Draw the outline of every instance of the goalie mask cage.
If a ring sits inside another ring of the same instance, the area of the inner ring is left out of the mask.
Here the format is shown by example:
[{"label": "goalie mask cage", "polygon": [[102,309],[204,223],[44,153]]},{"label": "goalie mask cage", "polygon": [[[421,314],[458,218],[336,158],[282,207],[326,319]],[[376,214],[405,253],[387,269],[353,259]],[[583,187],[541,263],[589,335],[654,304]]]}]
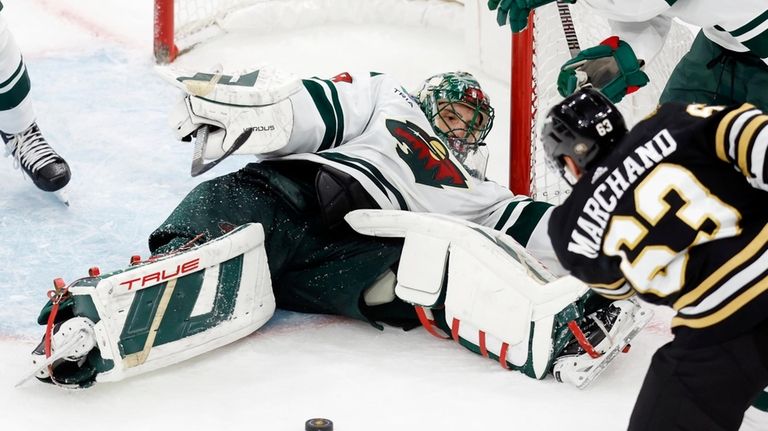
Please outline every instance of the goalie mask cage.
[{"label": "goalie mask cage", "polygon": [[[558,204],[570,193],[570,186],[555,172],[547,167],[539,135],[548,110],[562,98],[557,91],[556,82],[561,65],[571,57],[563,28],[571,23],[562,21],[555,2],[532,11],[527,30],[512,36],[511,102],[510,115],[510,159],[509,186],[514,193],[528,195],[536,199]],[[694,36],[690,28],[674,21],[662,51],[643,68],[650,78],[649,84],[623,99],[617,106],[624,115],[629,128],[654,110],[668,78],[678,61],[689,49]],[[581,49],[595,46],[612,34],[607,21],[597,15],[587,7],[577,2],[568,6]]]}]

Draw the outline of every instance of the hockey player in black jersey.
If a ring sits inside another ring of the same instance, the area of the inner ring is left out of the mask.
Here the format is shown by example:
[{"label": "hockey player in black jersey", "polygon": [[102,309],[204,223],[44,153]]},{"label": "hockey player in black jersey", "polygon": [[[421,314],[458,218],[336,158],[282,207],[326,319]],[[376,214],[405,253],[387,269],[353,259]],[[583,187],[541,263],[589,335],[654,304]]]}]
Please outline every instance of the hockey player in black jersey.
[{"label": "hockey player in black jersey", "polygon": [[628,426],[632,430],[738,430],[745,410],[768,383],[768,223],[766,153],[768,145],[768,115],[748,104],[730,107],[665,104],[629,132],[614,105],[599,92],[588,87],[565,99],[550,111],[542,134],[548,159],[574,186],[571,196],[553,212],[548,231],[562,266],[607,298],[626,298],[635,294],[649,302],[670,306],[677,312],[671,323],[675,338],[655,353]]}]

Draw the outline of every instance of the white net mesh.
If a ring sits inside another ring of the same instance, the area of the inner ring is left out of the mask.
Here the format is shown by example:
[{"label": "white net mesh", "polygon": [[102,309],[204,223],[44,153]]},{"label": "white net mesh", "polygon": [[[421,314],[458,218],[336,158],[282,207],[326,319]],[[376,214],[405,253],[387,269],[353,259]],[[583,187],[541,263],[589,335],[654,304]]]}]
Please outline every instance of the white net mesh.
[{"label": "white net mesh", "polygon": [[223,32],[231,30],[247,30],[254,33],[267,33],[288,29],[303,28],[315,25],[333,22],[356,23],[385,23],[390,22],[402,25],[412,25],[432,27],[459,28],[463,26],[462,16],[456,12],[463,9],[464,0],[256,0],[174,0],[174,41],[181,52],[198,43]]},{"label": "white net mesh", "polygon": [[[570,191],[570,187],[554,172],[547,168],[544,153],[537,135],[541,130],[544,119],[550,107],[562,99],[556,88],[557,76],[562,64],[571,58],[565,38],[556,3],[552,3],[546,6],[536,9],[534,31],[534,52],[533,61],[534,109],[532,113],[532,143],[531,168],[531,195],[536,199],[559,204]],[[635,93],[624,98],[617,106],[624,115],[628,126],[631,127],[654,109],[670,74],[682,55],[687,52],[694,37],[690,29],[674,22],[662,51],[644,70],[650,78],[650,83]],[[582,49],[594,46],[612,34],[607,22],[585,6],[578,3],[569,6],[580,45]]]}]

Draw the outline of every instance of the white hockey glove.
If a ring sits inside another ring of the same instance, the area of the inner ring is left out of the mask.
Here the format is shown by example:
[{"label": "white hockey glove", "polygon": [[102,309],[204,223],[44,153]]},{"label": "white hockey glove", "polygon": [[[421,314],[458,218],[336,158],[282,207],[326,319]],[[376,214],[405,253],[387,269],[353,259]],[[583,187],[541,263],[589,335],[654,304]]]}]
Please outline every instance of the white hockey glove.
[{"label": "white hockey glove", "polygon": [[231,154],[263,154],[278,150],[287,145],[293,125],[293,110],[289,97],[301,89],[301,83],[295,77],[267,69],[259,69],[244,74],[234,75],[199,73],[179,75],[168,71],[167,76],[172,77],[174,84],[185,91],[184,97],[171,112],[170,122],[179,140],[191,140],[194,136],[195,142],[191,174],[196,176],[210,169]]}]

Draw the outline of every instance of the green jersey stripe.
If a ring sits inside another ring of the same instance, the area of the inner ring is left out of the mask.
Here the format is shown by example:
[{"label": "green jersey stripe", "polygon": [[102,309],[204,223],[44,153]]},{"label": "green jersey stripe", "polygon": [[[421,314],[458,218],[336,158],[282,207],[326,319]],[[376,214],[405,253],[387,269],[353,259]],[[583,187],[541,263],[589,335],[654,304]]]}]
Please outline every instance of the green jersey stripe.
[{"label": "green jersey stripe", "polygon": [[731,31],[730,30],[730,34],[735,37],[738,37],[754,29],[760,25],[768,19],[768,10],[767,10],[761,14],[745,25]]},{"label": "green jersey stripe", "polygon": [[309,93],[320,115],[325,126],[325,132],[320,146],[318,151],[329,149],[332,145],[336,136],[336,120],[331,102],[329,101],[321,84],[311,80],[302,80],[303,84]]},{"label": "green jersey stripe", "polygon": [[333,147],[339,146],[342,142],[344,134],[344,119],[343,110],[339,99],[338,92],[335,85],[332,81],[328,80],[323,80],[328,86],[330,90],[332,101],[333,107],[336,114],[336,136],[334,142]]},{"label": "green jersey stripe", "polygon": [[763,32],[752,38],[748,40],[744,41],[739,41],[748,48],[749,48],[751,52],[760,57],[764,59],[768,57],[768,28],[763,31]]},{"label": "green jersey stripe", "polygon": [[[28,95],[30,91],[30,81],[22,59],[17,68],[9,79],[0,84],[0,93],[3,97],[0,97],[0,111],[4,111],[12,109],[19,105]],[[18,77],[18,81],[11,86],[11,82]]]},{"label": "green jersey stripe", "polygon": [[1,83],[0,84],[0,91],[4,91],[6,87],[10,85],[17,77],[21,73],[26,71],[24,65],[23,58],[21,58],[17,67],[14,71],[10,76],[10,77]]},{"label": "green jersey stripe", "polygon": [[495,230],[501,230],[506,223],[515,209],[520,203],[527,202],[531,202],[530,198],[525,200],[522,200],[509,203],[505,209],[499,220],[494,227]]},{"label": "green jersey stripe", "polygon": [[375,166],[364,160],[355,158],[338,153],[328,152],[317,155],[344,165],[358,170],[371,180],[385,195],[388,195],[387,190],[389,190],[395,197],[401,210],[408,210],[408,206],[403,196],[383,175]]},{"label": "green jersey stripe", "polygon": [[506,230],[506,233],[514,238],[519,243],[524,246],[527,244],[534,230],[545,213],[552,206],[545,202],[532,201],[522,209],[521,214],[511,227]]}]

